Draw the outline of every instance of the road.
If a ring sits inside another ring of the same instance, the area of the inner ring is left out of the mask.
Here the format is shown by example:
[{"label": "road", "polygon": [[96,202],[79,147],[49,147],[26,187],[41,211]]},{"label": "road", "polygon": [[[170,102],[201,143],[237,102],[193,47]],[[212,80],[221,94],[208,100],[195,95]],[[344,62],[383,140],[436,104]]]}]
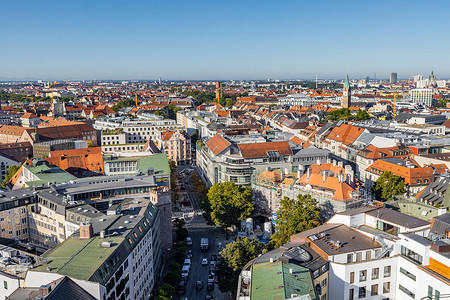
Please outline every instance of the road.
[{"label": "road", "polygon": [[[194,216],[191,222],[185,224],[193,243],[188,249],[192,249],[193,255],[191,259],[191,267],[188,278],[188,282],[186,286],[186,293],[181,296],[177,296],[177,299],[181,299],[182,297],[186,297],[190,300],[205,299],[206,295],[211,295],[215,299],[223,300],[225,295],[221,293],[216,284],[213,291],[207,291],[206,287],[210,266],[209,266],[211,255],[218,254],[217,246],[220,241],[225,246],[225,236],[216,232],[213,226],[210,226],[206,224],[201,212],[196,194],[190,191],[192,188],[189,175],[183,179],[183,181],[194,211]],[[206,252],[201,252],[200,240],[204,237],[208,238],[209,240],[210,249]],[[196,283],[199,279],[203,282],[204,286],[201,290],[196,290]],[[208,266],[202,266],[202,258],[208,258]]]}]

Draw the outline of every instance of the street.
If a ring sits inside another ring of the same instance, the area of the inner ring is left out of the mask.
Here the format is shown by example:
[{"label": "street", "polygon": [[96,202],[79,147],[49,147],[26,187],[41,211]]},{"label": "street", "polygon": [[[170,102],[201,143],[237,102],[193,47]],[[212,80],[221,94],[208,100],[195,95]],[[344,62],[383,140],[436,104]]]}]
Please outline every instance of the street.
[{"label": "street", "polygon": [[[196,194],[193,190],[190,179],[190,174],[181,180],[185,186],[185,188],[193,209],[194,209],[193,217],[186,223],[186,227],[192,240],[192,246],[187,248],[192,250],[193,256],[191,259],[191,266],[186,287],[186,293],[183,295],[177,295],[175,299],[181,299],[183,296],[190,300],[199,299],[204,299],[208,295],[212,296],[214,299],[225,300],[225,294],[222,294],[215,283],[213,291],[207,291],[207,284],[210,267],[210,261],[213,254],[218,254],[218,250],[217,246],[220,241],[225,246],[225,235],[220,233],[212,226],[206,224],[201,212]],[[200,244],[201,239],[206,237],[209,241],[209,250],[206,252],[202,252]],[[203,282],[203,288],[198,291],[196,287],[196,282],[199,280]],[[202,266],[202,258],[208,258],[208,265]]]}]

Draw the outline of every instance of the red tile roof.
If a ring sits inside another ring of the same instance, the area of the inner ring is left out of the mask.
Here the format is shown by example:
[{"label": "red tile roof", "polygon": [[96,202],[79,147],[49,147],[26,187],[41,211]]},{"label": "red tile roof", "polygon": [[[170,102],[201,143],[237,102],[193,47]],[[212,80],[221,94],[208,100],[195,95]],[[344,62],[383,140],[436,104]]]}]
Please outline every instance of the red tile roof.
[{"label": "red tile roof", "polygon": [[289,141],[281,141],[279,142],[273,142],[255,143],[239,144],[238,146],[241,152],[242,157],[247,158],[256,158],[267,157],[269,156],[268,151],[278,151],[279,155],[292,155],[292,151],[289,145]]},{"label": "red tile roof", "polygon": [[207,141],[205,145],[216,155],[220,154],[223,151],[232,144],[224,138],[224,137],[219,134],[216,134],[215,136],[208,141]]}]

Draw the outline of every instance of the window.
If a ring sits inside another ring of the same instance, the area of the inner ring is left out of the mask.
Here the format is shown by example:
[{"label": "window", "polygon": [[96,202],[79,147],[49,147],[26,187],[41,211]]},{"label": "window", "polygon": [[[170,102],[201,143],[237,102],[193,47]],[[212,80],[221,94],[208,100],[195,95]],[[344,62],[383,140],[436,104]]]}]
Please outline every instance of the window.
[{"label": "window", "polygon": [[366,260],[371,260],[371,251],[366,251]]},{"label": "window", "polygon": [[8,285],[7,281],[4,281],[4,289],[8,289]]},{"label": "window", "polygon": [[347,263],[351,263],[352,261],[352,254],[347,254]]},{"label": "window", "polygon": [[386,293],[390,293],[390,282],[384,282],[383,285],[383,291],[384,295]]},{"label": "window", "polygon": [[371,296],[375,296],[378,295],[378,284],[375,284],[371,286]]},{"label": "window", "polygon": [[433,296],[433,288],[430,286],[428,286],[428,296],[431,300]]},{"label": "window", "polygon": [[349,300],[354,300],[354,290],[352,287],[349,291]]},{"label": "window", "polygon": [[418,263],[422,264],[423,259],[422,256],[411,250],[403,246],[401,246],[401,254],[405,256]]},{"label": "window", "polygon": [[415,281],[416,281],[416,276],[411,273],[408,271],[400,267],[400,273],[404,274],[405,275],[411,279]]},{"label": "window", "polygon": [[363,282],[367,280],[367,270],[361,270],[359,273],[359,281],[362,282]]},{"label": "window", "polygon": [[435,300],[440,300],[440,292],[437,290],[435,290]]},{"label": "window", "polygon": [[354,272],[351,272],[350,275],[350,283],[354,283]]},{"label": "window", "polygon": [[379,277],[379,268],[373,268],[372,271],[372,280],[378,279]]},{"label": "window", "polygon": [[362,260],[362,252],[358,252],[356,255],[356,261],[359,262]]},{"label": "window", "polygon": [[326,278],[322,281],[321,285],[321,288],[325,288],[327,284],[327,279]]},{"label": "window", "polygon": [[359,287],[359,298],[365,298],[366,296],[366,287]]},{"label": "window", "polygon": [[399,289],[403,292],[409,296],[414,299],[415,298],[415,294],[413,293],[403,286],[399,284]]},{"label": "window", "polygon": [[390,277],[391,275],[391,266],[385,266],[384,269],[384,277]]}]

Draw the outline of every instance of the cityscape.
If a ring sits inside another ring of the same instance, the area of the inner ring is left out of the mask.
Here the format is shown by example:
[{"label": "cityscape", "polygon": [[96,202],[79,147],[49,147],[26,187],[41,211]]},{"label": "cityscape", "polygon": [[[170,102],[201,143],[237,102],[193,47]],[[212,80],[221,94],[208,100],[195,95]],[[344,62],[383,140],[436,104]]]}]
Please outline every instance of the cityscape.
[{"label": "cityscape", "polygon": [[[4,43],[0,50],[0,257],[0,299],[17,300],[97,299],[102,300],[272,300],[395,300],[450,299],[450,66],[447,52],[446,2],[416,3],[369,4],[354,1],[313,3],[213,2],[94,2],[59,3],[24,1],[24,5],[4,3]],[[335,32],[337,16],[341,16],[340,30]],[[389,20],[380,25],[380,14]]]}]

